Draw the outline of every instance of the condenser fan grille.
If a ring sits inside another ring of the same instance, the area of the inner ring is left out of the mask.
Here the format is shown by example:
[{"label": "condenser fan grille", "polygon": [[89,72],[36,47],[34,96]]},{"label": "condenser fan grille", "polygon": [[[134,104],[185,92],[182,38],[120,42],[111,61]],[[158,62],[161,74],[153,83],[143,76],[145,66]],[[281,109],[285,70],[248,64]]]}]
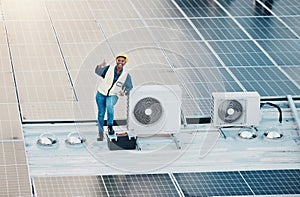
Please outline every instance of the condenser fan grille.
[{"label": "condenser fan grille", "polygon": [[151,97],[147,97],[142,99],[137,102],[134,108],[133,114],[137,121],[141,123],[141,124],[148,125],[152,124],[156,122],[161,118],[163,111],[163,109],[160,103],[157,99]]},{"label": "condenser fan grille", "polygon": [[241,103],[239,101],[235,100],[225,100],[219,105],[218,110],[218,114],[220,119],[227,123],[231,123],[239,119],[241,116],[243,112],[243,108]]}]

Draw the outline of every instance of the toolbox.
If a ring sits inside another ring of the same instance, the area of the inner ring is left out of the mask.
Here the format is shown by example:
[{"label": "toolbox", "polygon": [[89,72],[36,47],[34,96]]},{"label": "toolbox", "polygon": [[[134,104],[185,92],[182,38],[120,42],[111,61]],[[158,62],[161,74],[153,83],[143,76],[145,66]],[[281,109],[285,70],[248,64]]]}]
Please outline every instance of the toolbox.
[{"label": "toolbox", "polygon": [[137,136],[133,134],[125,132],[126,133],[116,133],[113,135],[107,135],[107,141],[109,150],[125,150],[136,149],[136,144]]}]

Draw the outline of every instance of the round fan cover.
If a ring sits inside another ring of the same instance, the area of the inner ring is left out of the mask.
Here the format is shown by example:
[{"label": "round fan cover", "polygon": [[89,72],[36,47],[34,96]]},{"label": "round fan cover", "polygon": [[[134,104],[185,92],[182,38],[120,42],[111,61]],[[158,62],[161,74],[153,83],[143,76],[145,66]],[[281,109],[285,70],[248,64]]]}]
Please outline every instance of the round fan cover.
[{"label": "round fan cover", "polygon": [[134,112],[134,116],[138,122],[142,123],[140,124],[148,125],[152,124],[156,122],[161,118],[163,111],[163,109],[160,103],[157,99],[151,97],[147,97],[138,101],[135,106],[134,109],[133,114]]},{"label": "round fan cover", "polygon": [[228,123],[231,123],[237,120],[241,117],[243,110],[243,108],[240,102],[236,100],[225,100],[220,104],[218,108],[218,112],[219,118]]}]

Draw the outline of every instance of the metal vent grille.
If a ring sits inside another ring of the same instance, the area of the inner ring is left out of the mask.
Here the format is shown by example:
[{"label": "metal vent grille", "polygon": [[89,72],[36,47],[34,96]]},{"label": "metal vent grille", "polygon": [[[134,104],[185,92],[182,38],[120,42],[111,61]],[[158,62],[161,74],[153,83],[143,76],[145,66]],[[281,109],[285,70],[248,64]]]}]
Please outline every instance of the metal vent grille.
[{"label": "metal vent grille", "polygon": [[243,112],[243,107],[241,103],[239,101],[235,100],[224,100],[218,107],[218,115],[220,119],[227,123],[231,123],[239,119],[241,116]]},{"label": "metal vent grille", "polygon": [[137,102],[134,108],[134,116],[139,123],[146,125],[150,125],[156,122],[161,118],[163,113],[163,109],[161,104],[157,99],[150,97],[146,97]]}]

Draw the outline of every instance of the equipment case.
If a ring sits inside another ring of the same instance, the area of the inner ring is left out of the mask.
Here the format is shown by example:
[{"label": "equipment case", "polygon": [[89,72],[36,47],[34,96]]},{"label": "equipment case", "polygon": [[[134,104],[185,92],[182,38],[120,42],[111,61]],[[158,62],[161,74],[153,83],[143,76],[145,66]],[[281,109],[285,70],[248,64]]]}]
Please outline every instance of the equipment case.
[{"label": "equipment case", "polygon": [[107,141],[109,150],[125,150],[136,149],[136,144],[137,136],[126,132],[127,133],[116,133],[113,135],[107,135]]}]

